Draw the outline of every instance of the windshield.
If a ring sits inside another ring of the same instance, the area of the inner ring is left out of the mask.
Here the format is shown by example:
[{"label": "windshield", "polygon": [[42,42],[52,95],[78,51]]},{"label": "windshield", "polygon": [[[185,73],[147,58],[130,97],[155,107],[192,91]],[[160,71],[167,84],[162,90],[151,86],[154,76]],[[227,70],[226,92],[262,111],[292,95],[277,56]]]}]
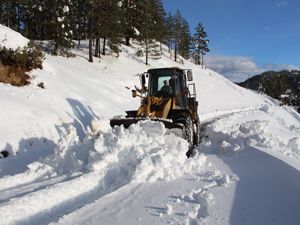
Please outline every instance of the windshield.
[{"label": "windshield", "polygon": [[173,79],[174,71],[175,70],[169,70],[165,69],[167,70],[150,70],[149,73],[150,77],[149,84],[149,95],[152,96],[156,96],[162,94],[164,94],[173,95],[174,85]]}]

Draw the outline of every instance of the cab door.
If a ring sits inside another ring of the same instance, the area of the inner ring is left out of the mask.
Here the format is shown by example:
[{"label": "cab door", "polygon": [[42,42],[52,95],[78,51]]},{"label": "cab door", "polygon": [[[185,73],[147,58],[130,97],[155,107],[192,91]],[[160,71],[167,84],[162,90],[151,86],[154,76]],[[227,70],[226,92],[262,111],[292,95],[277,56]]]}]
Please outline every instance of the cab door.
[{"label": "cab door", "polygon": [[187,87],[186,86],[186,79],[184,74],[182,73],[184,72],[176,71],[175,78],[175,91],[176,107],[180,108],[181,109],[187,109],[188,107],[188,97],[184,92],[184,91]]}]

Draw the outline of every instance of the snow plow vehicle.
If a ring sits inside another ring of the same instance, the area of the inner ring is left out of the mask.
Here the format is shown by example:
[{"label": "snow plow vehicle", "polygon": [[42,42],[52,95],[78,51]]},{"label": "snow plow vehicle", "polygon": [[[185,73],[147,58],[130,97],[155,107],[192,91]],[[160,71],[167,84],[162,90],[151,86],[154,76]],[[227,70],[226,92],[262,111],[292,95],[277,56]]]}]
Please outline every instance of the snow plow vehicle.
[{"label": "snow plow vehicle", "polygon": [[[141,89],[135,86],[135,90],[132,90],[132,97],[141,97],[141,104],[138,110],[126,111],[126,118],[114,118],[110,120],[111,127],[123,125],[126,128],[133,124],[143,120],[150,120],[162,122],[166,128],[171,129],[176,128],[181,129],[183,138],[187,140],[189,144],[189,148],[187,152],[188,157],[192,156],[194,147],[199,144],[201,140],[200,131],[200,121],[198,115],[198,103],[196,99],[196,94],[195,83],[187,83],[193,80],[192,70],[188,69],[182,69],[175,67],[173,68],[164,68],[150,69],[146,72],[138,75],[141,83]],[[145,82],[148,77],[148,83]]]}]

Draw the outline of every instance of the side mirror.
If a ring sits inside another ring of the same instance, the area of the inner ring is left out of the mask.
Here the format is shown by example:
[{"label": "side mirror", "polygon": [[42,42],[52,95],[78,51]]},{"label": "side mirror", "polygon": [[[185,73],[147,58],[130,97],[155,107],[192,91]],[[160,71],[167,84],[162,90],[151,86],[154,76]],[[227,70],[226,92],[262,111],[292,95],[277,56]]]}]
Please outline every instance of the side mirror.
[{"label": "side mirror", "polygon": [[132,90],[132,96],[134,99],[137,95],[137,91],[136,90]]},{"label": "side mirror", "polygon": [[187,80],[189,81],[193,81],[193,75],[192,70],[187,70]]},{"label": "side mirror", "polygon": [[146,81],[145,74],[142,74],[141,79],[141,80],[143,87],[146,83]]}]

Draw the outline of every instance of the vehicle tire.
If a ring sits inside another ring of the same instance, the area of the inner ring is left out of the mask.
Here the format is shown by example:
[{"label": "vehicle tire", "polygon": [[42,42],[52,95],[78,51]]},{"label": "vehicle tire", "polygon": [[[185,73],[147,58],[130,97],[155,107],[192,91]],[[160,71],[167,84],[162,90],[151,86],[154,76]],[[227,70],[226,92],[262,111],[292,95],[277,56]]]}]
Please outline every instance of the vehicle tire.
[{"label": "vehicle tire", "polygon": [[191,157],[193,152],[194,146],[194,125],[190,115],[186,114],[182,114],[178,115],[175,121],[177,123],[183,124],[183,130],[182,135],[183,133],[183,137],[189,144],[189,145],[187,153],[186,152],[187,157]]},{"label": "vehicle tire", "polygon": [[194,145],[199,145],[202,141],[201,131],[200,120],[198,119],[194,126]]}]

